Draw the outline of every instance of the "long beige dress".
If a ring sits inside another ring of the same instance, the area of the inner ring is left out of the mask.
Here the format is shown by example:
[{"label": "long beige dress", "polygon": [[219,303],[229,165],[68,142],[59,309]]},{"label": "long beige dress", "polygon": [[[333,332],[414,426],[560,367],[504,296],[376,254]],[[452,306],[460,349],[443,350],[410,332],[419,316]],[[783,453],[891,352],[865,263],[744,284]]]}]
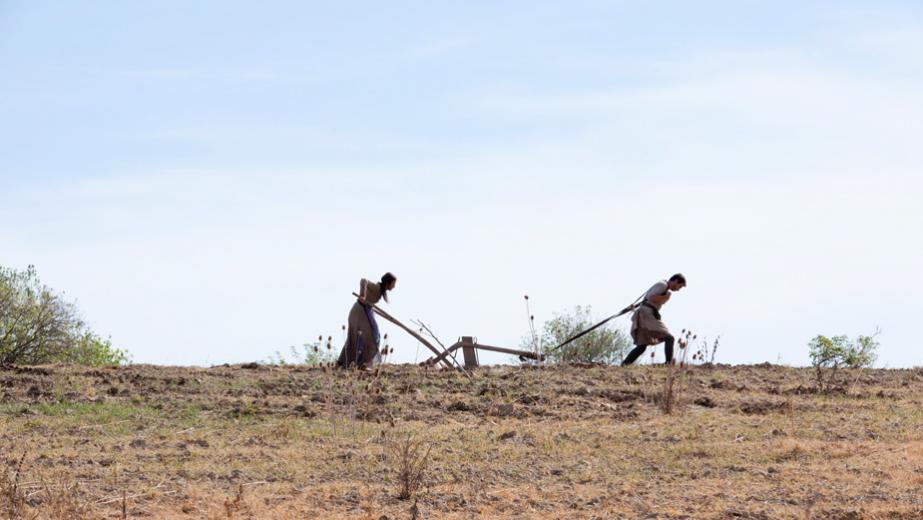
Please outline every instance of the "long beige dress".
[{"label": "long beige dress", "polygon": [[[379,344],[380,340],[373,310],[362,303],[357,299],[350,311],[348,317],[347,336],[337,364],[342,367],[356,366],[365,367],[371,366],[380,362]],[[359,295],[365,293],[365,300],[369,305],[378,303],[382,298],[382,291],[379,283],[371,282],[366,279],[361,279]]]}]

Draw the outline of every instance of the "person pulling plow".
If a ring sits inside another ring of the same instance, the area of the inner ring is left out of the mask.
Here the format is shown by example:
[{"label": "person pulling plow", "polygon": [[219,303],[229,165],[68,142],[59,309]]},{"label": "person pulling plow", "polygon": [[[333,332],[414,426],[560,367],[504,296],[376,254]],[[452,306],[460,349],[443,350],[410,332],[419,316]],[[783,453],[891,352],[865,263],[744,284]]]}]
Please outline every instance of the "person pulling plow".
[{"label": "person pulling plow", "polygon": [[679,291],[686,286],[686,278],[681,274],[677,273],[667,280],[663,280],[653,285],[644,295],[640,304],[636,306],[633,314],[630,334],[636,347],[626,356],[622,363],[623,366],[632,364],[642,355],[648,346],[664,343],[666,364],[672,363],[673,357],[674,338],[663,321],[660,311],[663,306],[671,298],[671,292]]}]

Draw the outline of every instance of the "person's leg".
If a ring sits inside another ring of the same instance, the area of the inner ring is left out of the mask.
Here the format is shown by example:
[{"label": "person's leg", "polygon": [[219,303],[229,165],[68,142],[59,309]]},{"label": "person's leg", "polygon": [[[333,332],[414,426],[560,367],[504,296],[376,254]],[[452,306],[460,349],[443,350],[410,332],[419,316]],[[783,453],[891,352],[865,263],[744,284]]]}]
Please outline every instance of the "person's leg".
[{"label": "person's leg", "polygon": [[637,345],[625,358],[622,363],[623,366],[632,364],[639,357],[643,354],[646,349],[647,345]]},{"label": "person's leg", "polygon": [[664,346],[665,352],[666,364],[670,364],[672,362],[673,358],[674,337],[671,335],[669,335],[664,338]]},{"label": "person's leg", "polygon": [[381,339],[377,321],[371,306],[365,307],[366,315],[370,325],[372,333],[372,336],[370,341],[376,345],[380,344]]},{"label": "person's leg", "polygon": [[359,337],[357,344],[356,365],[360,368],[365,368],[369,366],[374,358],[378,353],[378,348],[380,337],[376,320],[371,306],[363,305],[364,314],[368,328],[363,328]]}]

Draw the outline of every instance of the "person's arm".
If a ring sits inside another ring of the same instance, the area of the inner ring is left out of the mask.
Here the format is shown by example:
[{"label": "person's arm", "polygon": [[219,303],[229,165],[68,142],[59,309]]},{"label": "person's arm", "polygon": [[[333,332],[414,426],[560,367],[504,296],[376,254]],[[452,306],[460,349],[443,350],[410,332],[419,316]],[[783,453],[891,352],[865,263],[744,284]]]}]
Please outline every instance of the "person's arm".
[{"label": "person's arm", "polygon": [[669,294],[668,285],[664,282],[661,281],[653,285],[645,294],[645,300],[653,302],[659,301],[656,298],[661,296],[665,294]]},{"label": "person's arm", "polygon": [[360,281],[359,300],[365,304],[366,299],[367,291],[368,280],[363,277]]},{"label": "person's arm", "polygon": [[670,299],[671,295],[668,291],[667,293],[663,294],[659,294],[653,295],[647,298],[651,302],[659,305],[663,305],[665,303]]}]

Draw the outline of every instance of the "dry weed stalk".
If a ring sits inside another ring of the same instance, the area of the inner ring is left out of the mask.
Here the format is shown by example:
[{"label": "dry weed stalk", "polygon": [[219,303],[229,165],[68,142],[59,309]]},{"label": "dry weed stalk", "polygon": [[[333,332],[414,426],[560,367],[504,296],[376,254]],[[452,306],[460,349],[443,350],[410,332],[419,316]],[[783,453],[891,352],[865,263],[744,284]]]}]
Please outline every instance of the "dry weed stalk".
[{"label": "dry weed stalk", "polygon": [[244,489],[243,484],[240,484],[237,491],[236,495],[233,500],[227,497],[224,502],[225,511],[228,519],[232,519],[234,515],[246,506],[244,499]]},{"label": "dry weed stalk", "polygon": [[26,502],[26,496],[20,484],[21,471],[26,457],[25,451],[14,468],[12,476],[5,470],[0,473],[0,499],[2,499],[3,507],[2,511],[9,519],[17,519],[22,517]]},{"label": "dry weed stalk", "polygon": [[667,372],[659,398],[659,404],[662,412],[668,415],[673,413],[675,400],[674,388],[676,371],[676,364],[672,362],[666,365]]},{"label": "dry weed stalk", "polygon": [[535,318],[531,311],[528,295],[524,295],[525,304],[529,321],[529,328],[532,341],[532,348],[533,352],[538,358],[540,363],[544,358],[542,355],[542,346],[541,341],[535,329]]},{"label": "dry weed stalk", "polygon": [[683,329],[681,338],[676,342],[681,352],[678,366],[675,360],[667,364],[667,372],[661,392],[659,396],[659,404],[661,409],[664,414],[671,414],[678,409],[678,404],[680,404],[680,397],[677,393],[677,380],[681,380],[679,387],[684,390],[688,389],[688,376],[689,366],[687,362],[687,356],[689,349],[690,341],[695,341],[696,337],[691,331]]},{"label": "dry weed stalk", "polygon": [[719,346],[721,336],[719,334],[710,346],[707,338],[704,338],[699,345],[698,349],[692,358],[693,361],[697,361],[704,365],[713,366],[715,361],[716,353]]},{"label": "dry weed stalk", "polygon": [[405,500],[414,496],[424,483],[425,479],[425,474],[430,462],[430,456],[434,443],[418,440],[411,434],[406,434],[397,439],[392,440],[389,445],[390,454],[398,472],[398,482],[400,486],[398,498]]}]

